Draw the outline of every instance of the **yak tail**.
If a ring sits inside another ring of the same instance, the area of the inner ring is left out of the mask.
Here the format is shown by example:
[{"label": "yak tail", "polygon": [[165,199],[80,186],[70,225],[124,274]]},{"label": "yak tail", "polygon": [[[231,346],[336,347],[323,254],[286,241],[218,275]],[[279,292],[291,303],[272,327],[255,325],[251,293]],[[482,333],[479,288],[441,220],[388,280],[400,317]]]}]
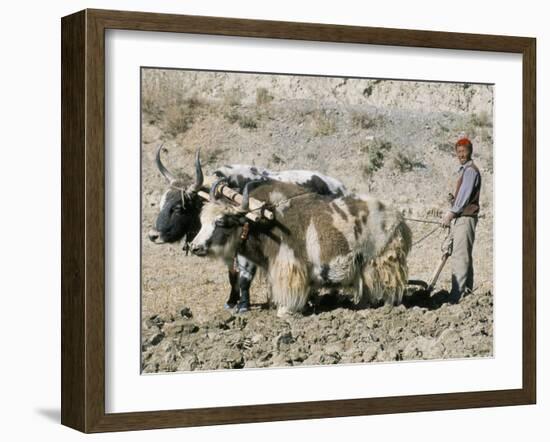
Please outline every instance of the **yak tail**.
[{"label": "yak tail", "polygon": [[397,305],[401,304],[406,287],[408,276],[407,256],[411,248],[412,242],[412,236],[409,226],[401,219],[395,229],[393,234],[384,250],[374,259],[369,262],[363,267],[362,276],[364,286],[363,289],[362,298],[359,303],[365,306],[376,306],[382,303],[389,305]]}]

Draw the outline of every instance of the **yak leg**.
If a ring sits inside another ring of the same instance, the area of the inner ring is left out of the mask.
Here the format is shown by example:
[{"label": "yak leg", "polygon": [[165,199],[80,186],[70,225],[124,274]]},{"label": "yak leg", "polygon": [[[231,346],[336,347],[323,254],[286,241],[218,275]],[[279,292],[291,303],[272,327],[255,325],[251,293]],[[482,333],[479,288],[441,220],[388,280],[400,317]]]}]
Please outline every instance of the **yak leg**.
[{"label": "yak leg", "polygon": [[398,305],[402,303],[403,295],[406,289],[407,277],[407,268],[405,255],[396,252],[392,250],[388,250],[374,260],[363,269],[363,277],[364,283],[362,304],[374,306],[384,303],[386,305]]},{"label": "yak leg", "polygon": [[237,267],[232,262],[228,267],[228,275],[231,288],[230,292],[229,297],[223,308],[230,309],[234,308],[238,301],[240,297],[239,276],[239,272]]},{"label": "yak leg", "polygon": [[240,298],[236,306],[236,312],[240,313],[248,311],[250,307],[250,301],[249,290],[257,268],[252,262],[247,260],[243,257],[239,255],[237,259],[239,273],[238,273],[240,293]]},{"label": "yak leg", "polygon": [[365,284],[364,289],[363,300],[372,305],[376,305],[382,302],[386,305],[397,305],[401,304],[406,288],[408,276],[407,256],[411,247],[411,232],[407,225],[402,221],[396,228],[394,234],[384,250],[376,257],[365,265],[362,276]]},{"label": "yak leg", "polygon": [[302,311],[308,300],[310,292],[309,276],[305,267],[292,258],[285,260],[277,260],[269,270],[268,278],[272,289],[272,298],[274,303],[277,307],[277,316],[282,317],[294,313]]}]

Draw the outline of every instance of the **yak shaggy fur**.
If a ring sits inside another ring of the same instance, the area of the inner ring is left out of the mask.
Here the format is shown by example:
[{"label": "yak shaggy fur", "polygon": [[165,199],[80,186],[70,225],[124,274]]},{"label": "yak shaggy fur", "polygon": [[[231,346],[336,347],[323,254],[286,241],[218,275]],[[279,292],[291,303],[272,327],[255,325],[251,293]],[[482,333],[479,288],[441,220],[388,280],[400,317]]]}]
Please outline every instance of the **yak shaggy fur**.
[{"label": "yak shaggy fur", "polygon": [[[387,207],[376,199],[358,195],[348,195],[343,197],[325,196],[312,193],[297,185],[269,180],[250,192],[250,196],[264,202],[276,214],[273,221],[263,219],[259,222],[250,224],[248,238],[245,242],[238,240],[242,230],[242,217],[237,208],[226,202],[217,201],[206,204],[201,215],[202,228],[194,242],[208,242],[211,254],[225,259],[233,253],[239,253],[264,269],[271,287],[272,300],[278,308],[278,316],[301,311],[313,290],[323,287],[351,289],[355,303],[365,306],[383,303],[395,305],[401,303],[407,280],[407,256],[411,247],[411,232],[399,213]],[[223,217],[231,222],[231,234],[214,231],[223,227],[212,227]],[[224,241],[223,247],[215,242],[218,238]],[[225,256],[219,256],[222,249]]]}]

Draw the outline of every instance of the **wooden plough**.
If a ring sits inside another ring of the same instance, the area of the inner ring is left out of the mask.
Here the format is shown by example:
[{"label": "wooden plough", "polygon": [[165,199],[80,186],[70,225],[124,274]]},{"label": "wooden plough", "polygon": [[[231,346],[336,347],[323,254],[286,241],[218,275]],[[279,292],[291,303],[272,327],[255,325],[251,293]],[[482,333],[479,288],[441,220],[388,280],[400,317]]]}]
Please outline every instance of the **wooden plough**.
[{"label": "wooden plough", "polygon": [[447,230],[447,234],[443,241],[441,246],[441,250],[442,254],[439,262],[436,268],[433,273],[429,283],[422,280],[409,280],[407,284],[412,285],[420,286],[422,290],[429,294],[433,291],[441,273],[448,259],[452,255],[453,247],[453,241],[450,227],[445,227]]}]

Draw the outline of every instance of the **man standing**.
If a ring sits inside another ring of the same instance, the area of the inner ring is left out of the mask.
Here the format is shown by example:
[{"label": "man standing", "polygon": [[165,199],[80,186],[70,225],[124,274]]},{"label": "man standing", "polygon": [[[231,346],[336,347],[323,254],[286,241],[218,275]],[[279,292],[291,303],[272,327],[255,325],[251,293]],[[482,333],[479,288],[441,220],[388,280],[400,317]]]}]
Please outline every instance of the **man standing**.
[{"label": "man standing", "polygon": [[448,227],[454,218],[453,241],[453,248],[451,302],[458,302],[464,294],[472,291],[474,274],[472,259],[472,252],[475,239],[475,232],[480,208],[479,201],[481,185],[481,176],[479,170],[472,160],[473,145],[468,138],[460,138],[455,145],[455,150],[460,166],[458,170],[459,176],[454,195],[451,195],[452,208],[443,216],[442,224]]}]

